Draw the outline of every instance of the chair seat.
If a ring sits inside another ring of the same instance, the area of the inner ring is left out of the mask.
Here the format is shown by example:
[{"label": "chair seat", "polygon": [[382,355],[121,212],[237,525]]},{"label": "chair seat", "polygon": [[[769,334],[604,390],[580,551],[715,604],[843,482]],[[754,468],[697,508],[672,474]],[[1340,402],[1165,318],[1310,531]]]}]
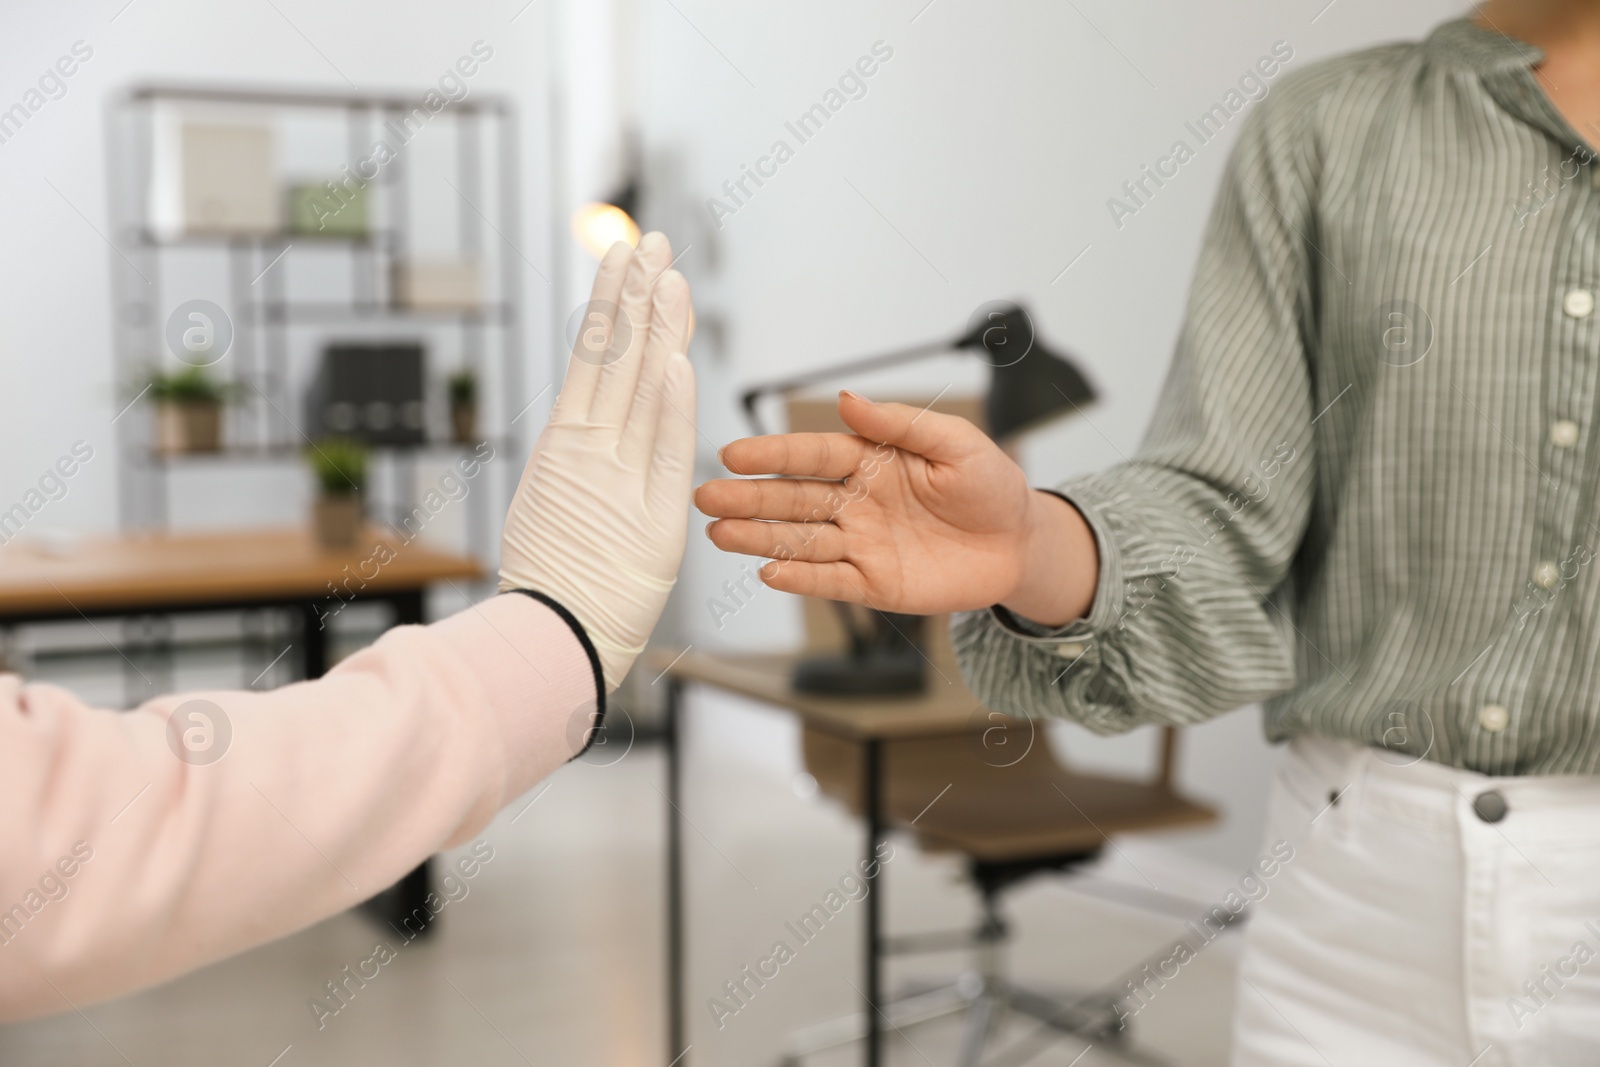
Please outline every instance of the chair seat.
[{"label": "chair seat", "polygon": [[[1217,820],[1216,810],[1182,796],[1161,783],[1075,772],[1056,761],[1042,733],[1023,722],[1009,731],[1014,753],[999,745],[986,745],[984,731],[886,742],[883,751],[884,796],[888,821],[919,836],[919,846],[928,851],[957,851],[980,862],[1008,862],[1097,850],[1111,835],[1199,826]],[[861,813],[862,752],[856,743],[808,729],[804,741],[807,766],[823,790]]]}]

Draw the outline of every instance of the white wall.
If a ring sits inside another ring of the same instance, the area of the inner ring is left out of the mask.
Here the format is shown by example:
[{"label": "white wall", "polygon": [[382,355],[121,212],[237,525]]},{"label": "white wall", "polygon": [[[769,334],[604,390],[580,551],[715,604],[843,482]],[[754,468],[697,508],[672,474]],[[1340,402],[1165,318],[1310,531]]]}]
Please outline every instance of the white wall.
[{"label": "white wall", "polygon": [[[645,58],[643,92],[651,152],[679,164],[659,206],[697,246],[680,263],[695,287],[701,318],[726,318],[726,353],[699,346],[702,423],[709,442],[745,433],[734,400],[745,384],[956,331],[979,303],[995,297],[1022,298],[1045,336],[1079,354],[1105,396],[1088,418],[1042,433],[1025,452],[1036,483],[1112,464],[1133,451],[1149,418],[1175,336],[1202,227],[1239,118],[1119,229],[1106,201],[1186,134],[1184,122],[1199,116],[1281,39],[1293,47],[1292,72],[1322,57],[1378,42],[1415,36],[1464,9],[1456,0],[1397,5],[1368,0],[1284,4],[1256,0],[1128,5],[1110,0],[976,4],[969,0],[821,1],[800,5],[723,5],[700,0],[640,0]],[[1252,710],[1187,733],[1185,765],[1190,788],[1223,804],[1230,818],[1222,831],[1190,840],[1189,848],[1233,865],[1253,855],[1270,755]],[[797,639],[795,606],[770,591],[719,632],[704,601],[744,564],[701,546],[690,554],[674,623],[696,644],[782,645]],[[805,145],[784,129],[880,39],[893,49],[893,58]],[[796,153],[716,231],[704,202],[782,137]],[[867,383],[868,396],[981,386],[981,376],[953,361]],[[1080,763],[1147,761],[1150,733],[1107,742],[1069,728],[1066,746]]]}]

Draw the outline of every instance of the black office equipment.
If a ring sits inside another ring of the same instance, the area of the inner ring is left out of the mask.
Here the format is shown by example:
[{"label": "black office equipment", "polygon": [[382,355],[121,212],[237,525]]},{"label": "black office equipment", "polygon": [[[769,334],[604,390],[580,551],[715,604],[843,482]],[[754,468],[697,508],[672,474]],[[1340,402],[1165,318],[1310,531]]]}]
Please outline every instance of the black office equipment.
[{"label": "black office equipment", "polygon": [[418,342],[388,343],[334,343],[325,348],[320,369],[310,389],[308,419],[315,437],[349,438],[371,445],[420,445],[426,440],[423,346]]}]

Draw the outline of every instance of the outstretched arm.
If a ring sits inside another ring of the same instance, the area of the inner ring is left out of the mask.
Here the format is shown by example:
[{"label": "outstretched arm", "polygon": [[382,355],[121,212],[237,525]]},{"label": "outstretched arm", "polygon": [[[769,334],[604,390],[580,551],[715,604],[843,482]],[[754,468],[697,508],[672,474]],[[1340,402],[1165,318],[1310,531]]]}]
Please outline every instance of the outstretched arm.
[{"label": "outstretched arm", "polygon": [[[429,627],[399,627],[316,680],[265,692],[201,692],[157,698],[126,714],[89,707],[64,689],[0,675],[0,812],[0,1018],[60,1012],[143,987],[312,924],[377,893],[434,852],[467,840],[502,806],[571,757],[580,748],[597,697],[593,669],[577,635],[551,609],[526,596],[507,593]],[[213,763],[197,762],[183,731],[231,732],[224,755]]]},{"label": "outstretched arm", "polygon": [[[694,442],[693,374],[683,354],[692,321],[688,293],[664,237],[652,233],[635,253],[620,244],[601,263],[590,308],[607,326],[579,341],[551,422],[534,449],[506,520],[501,563],[503,593],[432,626],[396,628],[319,679],[269,692],[209,692],[163,697],[126,714],[91,708],[61,688],[0,679],[0,1020],[56,1012],[137,989],[312,924],[384,889],[430,854],[468,839],[502,807],[582,749],[612,687],[626,672],[656,620],[677,572],[685,540]],[[207,763],[184,744],[190,728],[232,734],[222,757]]]}]

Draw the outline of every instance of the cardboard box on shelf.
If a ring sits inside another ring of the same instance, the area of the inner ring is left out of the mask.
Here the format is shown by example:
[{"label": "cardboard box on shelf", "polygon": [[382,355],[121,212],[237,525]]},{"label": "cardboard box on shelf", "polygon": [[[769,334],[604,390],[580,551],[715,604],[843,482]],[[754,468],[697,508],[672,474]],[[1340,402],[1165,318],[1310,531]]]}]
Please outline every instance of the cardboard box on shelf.
[{"label": "cardboard box on shelf", "polygon": [[274,145],[272,128],[262,125],[193,122],[184,122],[181,131],[182,216],[184,231],[195,234],[271,234],[280,231],[279,199],[274,170]]},{"label": "cardboard box on shelf", "polygon": [[394,301],[398,306],[423,310],[474,310],[482,306],[478,264],[465,261],[440,261],[398,262],[394,271]]}]

